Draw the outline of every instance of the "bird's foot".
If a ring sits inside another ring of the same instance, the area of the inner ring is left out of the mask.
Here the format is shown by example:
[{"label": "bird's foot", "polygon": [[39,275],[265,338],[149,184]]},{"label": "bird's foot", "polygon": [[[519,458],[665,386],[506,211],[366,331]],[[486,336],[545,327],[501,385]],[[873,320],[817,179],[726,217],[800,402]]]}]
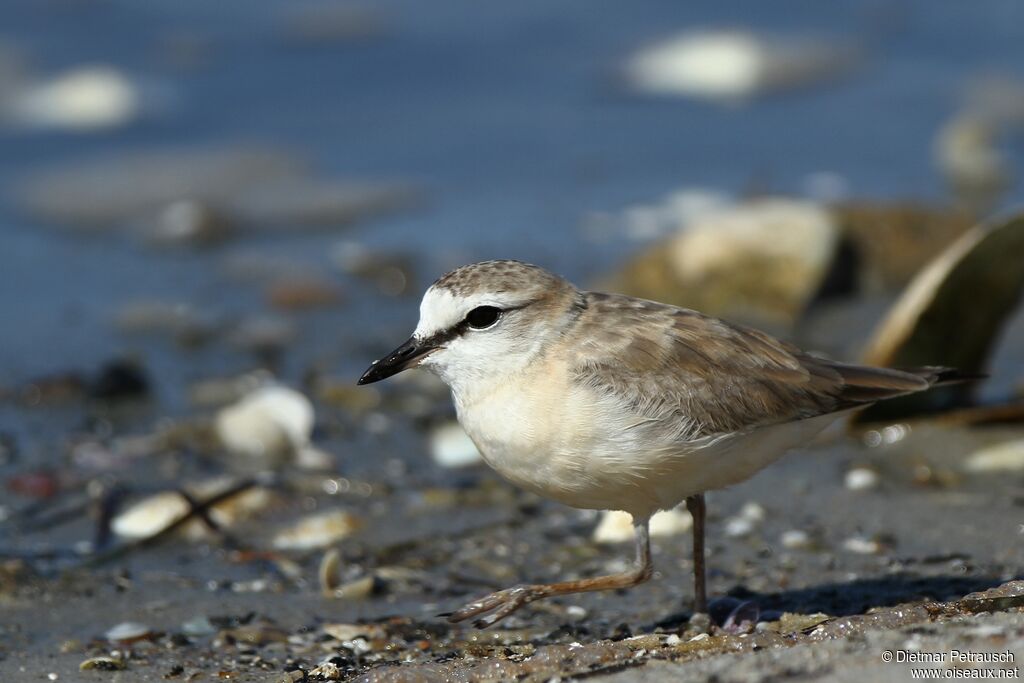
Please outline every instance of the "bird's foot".
[{"label": "bird's foot", "polygon": [[530,585],[521,585],[493,593],[467,604],[459,610],[444,615],[450,623],[457,623],[484,614],[488,615],[473,621],[474,626],[481,629],[489,627],[508,616],[523,606],[546,595],[542,586]]}]

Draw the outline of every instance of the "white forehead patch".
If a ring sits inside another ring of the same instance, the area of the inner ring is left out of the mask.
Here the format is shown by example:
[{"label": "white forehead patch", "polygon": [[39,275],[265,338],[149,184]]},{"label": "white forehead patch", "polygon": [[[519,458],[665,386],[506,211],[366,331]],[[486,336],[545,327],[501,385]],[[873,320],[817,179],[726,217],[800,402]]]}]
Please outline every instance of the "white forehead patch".
[{"label": "white forehead patch", "polygon": [[432,286],[425,293],[420,306],[420,318],[413,336],[420,340],[451,329],[465,318],[469,311],[478,306],[492,306],[503,309],[517,306],[522,302],[517,298],[508,294],[499,294],[483,292],[464,296],[456,296],[447,289]]},{"label": "white forehead patch", "polygon": [[465,300],[458,299],[447,290],[430,287],[425,293],[420,306],[420,315],[418,323],[413,335],[416,339],[424,339],[442,331],[449,329],[461,320],[465,311]]}]

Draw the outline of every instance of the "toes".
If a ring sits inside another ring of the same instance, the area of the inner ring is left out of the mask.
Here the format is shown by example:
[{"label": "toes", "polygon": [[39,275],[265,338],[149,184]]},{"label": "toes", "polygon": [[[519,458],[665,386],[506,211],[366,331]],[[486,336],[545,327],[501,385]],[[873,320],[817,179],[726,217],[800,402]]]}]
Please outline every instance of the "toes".
[{"label": "toes", "polygon": [[447,620],[451,623],[457,623],[490,611],[501,605],[505,598],[501,593],[494,593],[466,605],[462,608],[446,615]]},{"label": "toes", "polygon": [[528,590],[516,589],[510,590],[501,605],[496,607],[493,613],[474,622],[474,626],[479,629],[483,629],[493,625],[507,617],[534,599],[534,594]]},{"label": "toes", "polygon": [[530,587],[521,586],[491,594],[468,604],[455,612],[439,615],[447,619],[449,623],[458,623],[465,620],[494,611],[494,613],[476,620],[473,624],[476,628],[486,628],[505,618],[536,597]]}]

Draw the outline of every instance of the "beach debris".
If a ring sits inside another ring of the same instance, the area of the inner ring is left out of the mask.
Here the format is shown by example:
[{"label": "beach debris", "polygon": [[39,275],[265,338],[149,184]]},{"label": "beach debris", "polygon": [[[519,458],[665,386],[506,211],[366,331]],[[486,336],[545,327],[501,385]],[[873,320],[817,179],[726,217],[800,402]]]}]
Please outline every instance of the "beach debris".
[{"label": "beach debris", "polygon": [[296,523],[280,531],[273,537],[272,544],[276,550],[309,550],[322,548],[338,542],[362,527],[364,523],[362,519],[344,510],[334,510],[305,517]]},{"label": "beach debris", "polygon": [[376,639],[384,636],[385,632],[384,628],[377,624],[330,623],[322,625],[321,630],[332,638],[342,642],[351,641],[357,638],[361,638]]},{"label": "beach debris", "polygon": [[1015,77],[997,73],[989,73],[971,80],[967,87],[960,107],[940,129],[933,144],[935,160],[956,200],[979,215],[989,211],[1012,183],[1014,174],[1010,155],[1000,147],[1006,144],[1009,137],[1024,128],[1024,83]]},{"label": "beach debris", "polygon": [[719,628],[722,632],[730,634],[740,634],[751,633],[760,619],[761,611],[756,602],[749,600],[744,601],[729,596],[725,596],[711,601],[708,606],[709,615],[713,624]]},{"label": "beach debris", "polygon": [[236,323],[227,336],[227,342],[234,348],[261,356],[274,356],[282,352],[295,340],[297,333],[295,324],[287,318],[279,315],[269,314],[256,314],[242,319]]},{"label": "beach debris", "polygon": [[218,326],[217,317],[209,312],[199,310],[191,304],[181,301],[150,299],[136,299],[123,304],[117,311],[114,317],[115,324],[119,331],[126,334],[150,334],[170,336],[180,343],[186,345],[195,345],[211,337]]},{"label": "beach debris", "polygon": [[323,472],[334,471],[336,467],[336,461],[334,455],[324,450],[312,445],[307,445],[297,449],[294,454],[294,464],[300,469],[312,471],[321,471]]},{"label": "beach debris", "polygon": [[134,120],[140,115],[143,107],[143,99],[138,85],[120,70],[113,66],[97,64],[78,66],[49,78],[26,82],[23,87],[13,93],[7,106],[7,115],[24,126],[79,131],[91,131],[119,126]]},{"label": "beach debris", "polygon": [[222,271],[229,278],[238,282],[264,284],[307,277],[326,277],[324,270],[315,262],[295,258],[275,252],[235,248],[225,254],[220,265]]},{"label": "beach debris", "polygon": [[289,456],[310,443],[314,422],[314,410],[310,401],[302,393],[277,384],[256,389],[235,403],[220,410],[215,417],[215,431],[224,446],[236,454],[256,458],[274,460]]},{"label": "beach debris", "polygon": [[636,241],[647,241],[665,236],[709,214],[720,211],[734,204],[736,200],[730,195],[717,189],[698,187],[685,187],[670,192],[655,202],[632,204],[617,212],[595,212],[586,218],[583,231],[593,241],[602,243],[622,237]]},{"label": "beach debris", "polygon": [[239,401],[244,397],[260,388],[273,385],[274,381],[273,375],[264,369],[227,377],[216,377],[198,381],[190,385],[188,394],[192,405],[199,407],[219,407]]},{"label": "beach debris", "polygon": [[925,266],[945,248],[975,225],[974,215],[960,207],[939,205],[934,206],[908,201],[875,201],[855,200],[835,204],[830,209],[839,225],[844,242],[852,249],[852,262],[847,267],[854,268],[859,291],[882,292],[904,287]]},{"label": "beach debris", "polygon": [[476,446],[460,425],[456,422],[448,422],[433,429],[429,436],[430,451],[434,462],[443,467],[450,468],[457,468],[470,466],[482,463],[483,459]]},{"label": "beach debris", "polygon": [[96,656],[87,659],[80,663],[79,668],[82,671],[118,671],[126,669],[126,663],[124,659],[120,657],[106,656]]},{"label": "beach debris", "polygon": [[611,290],[700,310],[710,314],[778,323],[791,323],[803,312],[822,286],[836,255],[839,239],[838,224],[825,208],[809,202],[779,198],[764,198],[700,214],[698,218],[679,227],[676,233],[635,256],[624,267],[600,284]]},{"label": "beach debris", "polygon": [[334,306],[344,299],[340,287],[330,279],[310,276],[304,276],[300,278],[279,280],[273,283],[267,288],[266,297],[269,304],[275,308],[287,311],[295,311],[329,307]]},{"label": "beach debris", "polygon": [[687,31],[643,48],[628,59],[625,65],[625,76],[632,89],[646,94],[693,97],[721,103],[741,102],[762,94],[825,82],[847,70],[855,63],[856,51],[840,39],[772,36],[741,29],[702,29]]},{"label": "beach debris", "polygon": [[1011,173],[1009,161],[997,145],[1001,132],[1000,127],[993,122],[974,115],[960,113],[944,124],[934,142],[936,162],[955,197],[968,206],[980,211],[988,208],[1011,185]]},{"label": "beach debris", "polygon": [[238,228],[236,222],[228,215],[208,202],[189,198],[180,198],[169,203],[157,211],[152,221],[146,227],[144,234],[146,241],[154,246],[175,247],[199,247],[215,245],[227,241]]},{"label": "beach debris", "polygon": [[[621,511],[604,511],[591,539],[598,544],[613,544],[624,543],[633,541],[635,535],[632,516],[628,513]],[[687,511],[677,508],[669,510],[659,511],[652,516],[649,523],[649,533],[651,537],[670,537],[689,532],[692,527],[692,518]]]},{"label": "beach debris", "polygon": [[151,639],[155,634],[153,630],[147,625],[135,622],[123,622],[116,625],[105,632],[104,637],[109,641],[120,644],[125,644],[143,640]]},{"label": "beach debris", "polygon": [[360,600],[365,599],[378,592],[381,588],[381,583],[374,574],[370,574],[363,577],[345,583],[338,586],[332,591],[331,596],[336,598],[348,600]]},{"label": "beach debris", "polygon": [[174,202],[182,199],[213,202],[230,212],[225,200],[250,186],[264,185],[303,173],[303,163],[293,155],[278,149],[253,147],[229,148],[161,149],[106,157],[60,166],[31,175],[23,186],[16,189],[17,196],[27,210],[41,219],[59,224],[99,231],[128,227],[135,221],[152,216]]},{"label": "beach debris", "polygon": [[1015,439],[985,447],[969,455],[964,464],[964,471],[975,473],[1002,472],[1008,472],[1024,470],[1024,439]]},{"label": "beach debris", "polygon": [[[891,367],[949,366],[968,373],[983,370],[1004,323],[1018,306],[1024,282],[1024,213],[994,220],[975,227],[947,248],[918,274],[873,333],[863,357],[866,364]],[[971,384],[957,384],[878,404],[861,414],[860,421],[890,419],[895,416],[966,403],[970,399]],[[971,330],[971,334],[959,333],[965,329]]]},{"label": "beach debris", "polygon": [[792,550],[806,550],[812,548],[814,544],[810,534],[803,530],[799,529],[791,529],[784,532],[780,535],[780,542],[783,547]]},{"label": "beach debris", "polygon": [[61,486],[60,480],[55,472],[45,469],[37,469],[10,476],[5,482],[7,490],[18,495],[31,498],[44,499],[51,498],[60,492]]},{"label": "beach debris", "polygon": [[212,635],[216,633],[218,629],[207,616],[201,615],[192,618],[182,624],[182,633],[187,636],[192,637],[203,637]]},{"label": "beach debris", "polygon": [[[139,501],[112,519],[111,530],[121,538],[143,540],[179,528],[184,536],[191,540],[206,539],[212,533],[208,526],[197,517],[197,508],[202,504],[195,504],[178,491],[164,491]],[[264,487],[251,485],[247,482],[235,483],[226,478],[217,478],[184,486],[188,496],[204,503],[209,508],[203,511],[220,529],[228,529],[243,520],[252,517],[268,507],[273,499],[271,492]]]},{"label": "beach debris", "polygon": [[324,554],[318,566],[318,575],[319,585],[322,593],[326,595],[332,595],[339,586],[341,582],[341,555],[337,548],[329,548]]},{"label": "beach debris", "polygon": [[420,201],[420,192],[409,184],[395,181],[372,182],[351,180],[326,179],[299,176],[245,188],[223,200],[225,209],[244,225],[256,226],[267,232],[294,232],[300,228],[334,228],[345,227],[360,221],[411,208]]},{"label": "beach debris", "polygon": [[861,536],[853,536],[844,540],[842,544],[842,548],[850,553],[867,555],[878,554],[882,551],[883,546],[878,540]]},{"label": "beach debris", "polygon": [[335,266],[344,273],[372,283],[381,293],[391,296],[397,296],[408,293],[414,283],[414,260],[409,254],[402,252],[389,252],[373,250],[355,241],[344,241],[335,245],[331,251],[331,258]]},{"label": "beach debris", "polygon": [[109,361],[102,365],[90,384],[89,393],[91,397],[99,400],[112,401],[146,398],[151,391],[149,379],[139,362],[132,359],[123,358]]},{"label": "beach debris", "polygon": [[151,390],[147,374],[139,361],[129,357],[108,359],[92,373],[73,370],[56,373],[31,380],[20,389],[18,398],[24,405],[32,407],[59,404],[77,400],[90,399],[107,402],[145,399]]},{"label": "beach debris", "polygon": [[861,466],[848,470],[844,476],[844,484],[847,489],[853,491],[864,491],[876,488],[880,482],[880,478],[877,472],[873,469]]},{"label": "beach debris", "polygon": [[763,522],[766,517],[765,509],[758,503],[753,501],[749,501],[743,505],[739,512],[725,521],[724,532],[727,536],[737,538],[748,536]]}]

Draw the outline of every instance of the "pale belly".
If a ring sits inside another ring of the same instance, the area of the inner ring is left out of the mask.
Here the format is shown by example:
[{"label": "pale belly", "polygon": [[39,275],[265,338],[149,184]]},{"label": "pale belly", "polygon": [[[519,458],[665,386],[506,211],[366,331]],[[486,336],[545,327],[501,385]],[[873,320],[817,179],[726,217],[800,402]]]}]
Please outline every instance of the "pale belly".
[{"label": "pale belly", "polygon": [[659,435],[672,432],[653,423],[636,428],[637,419],[600,402],[584,391],[568,389],[562,378],[548,374],[542,382],[524,383],[538,388],[528,392],[511,385],[496,390],[473,402],[455,399],[460,421],[481,452],[486,462],[502,476],[520,487],[576,508],[624,510],[642,518],[658,510],[674,507],[688,496],[742,482],[795,447],[801,446],[842,415],[834,414],[755,429],[744,433],[694,441],[666,440]]}]

